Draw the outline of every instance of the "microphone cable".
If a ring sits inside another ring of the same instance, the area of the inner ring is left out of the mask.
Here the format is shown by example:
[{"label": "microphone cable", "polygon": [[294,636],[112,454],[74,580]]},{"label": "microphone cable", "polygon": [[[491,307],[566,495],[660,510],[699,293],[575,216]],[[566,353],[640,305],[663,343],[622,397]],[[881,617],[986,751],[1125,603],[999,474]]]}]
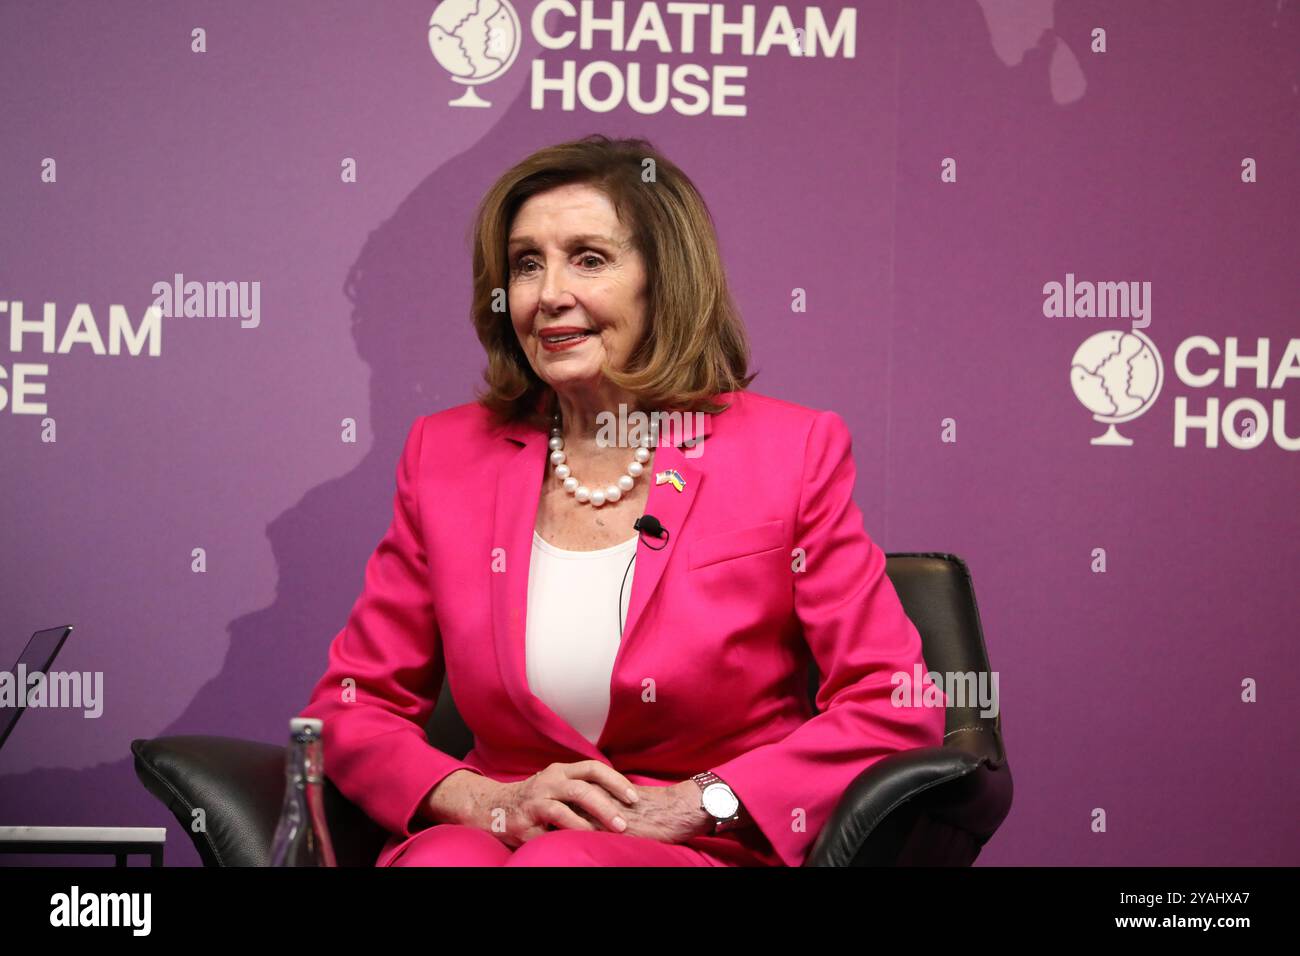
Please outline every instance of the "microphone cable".
[{"label": "microphone cable", "polygon": [[[651,550],[662,550],[668,543],[669,533],[653,516],[644,515],[634,523],[634,529],[638,531],[638,546],[647,534],[657,537],[663,536],[664,546]],[[635,548],[634,552],[623,575],[616,612],[619,623],[620,642],[623,636],[625,621],[623,615],[622,600],[628,574],[636,557]],[[645,528],[641,528],[644,522]]]}]

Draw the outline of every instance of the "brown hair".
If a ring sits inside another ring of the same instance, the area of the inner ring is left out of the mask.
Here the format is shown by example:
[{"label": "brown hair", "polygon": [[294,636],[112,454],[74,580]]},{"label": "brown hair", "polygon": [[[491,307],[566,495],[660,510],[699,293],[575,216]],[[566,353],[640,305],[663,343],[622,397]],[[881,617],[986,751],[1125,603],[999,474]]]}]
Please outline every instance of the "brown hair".
[{"label": "brown hair", "polygon": [[[507,311],[498,311],[503,301],[496,290],[508,290],[508,236],[514,217],[527,198],[562,184],[586,183],[606,193],[644,261],[647,275],[647,331],[621,371],[607,366],[603,372],[613,384],[627,390],[648,410],[722,412],[728,405],[710,401],[713,395],[744,389],[756,375],[748,373],[749,348],[742,322],[728,287],[711,214],[691,179],[643,138],[614,139],[598,134],[544,148],[525,158],[500,177],[481,201],[474,226],[472,319],[488,360],[483,375],[486,386],[475,398],[501,420],[543,423],[556,404],[553,390],[537,376],[519,344]],[[653,179],[642,179],[647,160],[653,160]]]}]

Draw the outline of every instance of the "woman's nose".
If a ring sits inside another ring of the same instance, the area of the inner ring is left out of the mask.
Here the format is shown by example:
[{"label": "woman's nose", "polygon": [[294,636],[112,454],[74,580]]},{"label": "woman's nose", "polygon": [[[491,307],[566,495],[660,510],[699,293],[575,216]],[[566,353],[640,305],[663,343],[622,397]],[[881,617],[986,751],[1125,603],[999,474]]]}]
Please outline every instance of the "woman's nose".
[{"label": "woman's nose", "polygon": [[562,269],[548,267],[544,276],[540,295],[543,307],[551,311],[563,304],[567,294],[565,277]]}]

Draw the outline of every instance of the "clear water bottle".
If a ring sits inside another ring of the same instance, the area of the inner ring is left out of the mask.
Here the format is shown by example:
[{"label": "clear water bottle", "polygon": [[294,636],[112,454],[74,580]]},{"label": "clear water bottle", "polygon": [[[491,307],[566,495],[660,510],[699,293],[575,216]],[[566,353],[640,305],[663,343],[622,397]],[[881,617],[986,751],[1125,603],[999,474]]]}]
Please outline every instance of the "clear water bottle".
[{"label": "clear water bottle", "polygon": [[291,739],[286,762],[286,790],[281,814],[271,848],[271,866],[309,867],[314,866],[335,867],[336,863],[325,819],[323,801],[323,783],[322,720],[314,718],[293,718],[290,722]]}]

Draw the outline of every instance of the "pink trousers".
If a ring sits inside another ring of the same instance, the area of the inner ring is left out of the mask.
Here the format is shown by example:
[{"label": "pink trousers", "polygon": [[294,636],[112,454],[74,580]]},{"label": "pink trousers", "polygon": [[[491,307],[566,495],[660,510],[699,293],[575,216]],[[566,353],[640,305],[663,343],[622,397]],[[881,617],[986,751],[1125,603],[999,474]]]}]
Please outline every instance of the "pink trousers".
[{"label": "pink trousers", "polygon": [[644,837],[599,830],[552,830],[531,839],[513,850],[487,831],[462,824],[438,824],[418,832],[399,845],[387,847],[376,862],[377,866],[695,866],[746,866],[763,865],[754,856],[739,847],[720,846],[715,852],[709,852],[684,844],[671,844]]}]

